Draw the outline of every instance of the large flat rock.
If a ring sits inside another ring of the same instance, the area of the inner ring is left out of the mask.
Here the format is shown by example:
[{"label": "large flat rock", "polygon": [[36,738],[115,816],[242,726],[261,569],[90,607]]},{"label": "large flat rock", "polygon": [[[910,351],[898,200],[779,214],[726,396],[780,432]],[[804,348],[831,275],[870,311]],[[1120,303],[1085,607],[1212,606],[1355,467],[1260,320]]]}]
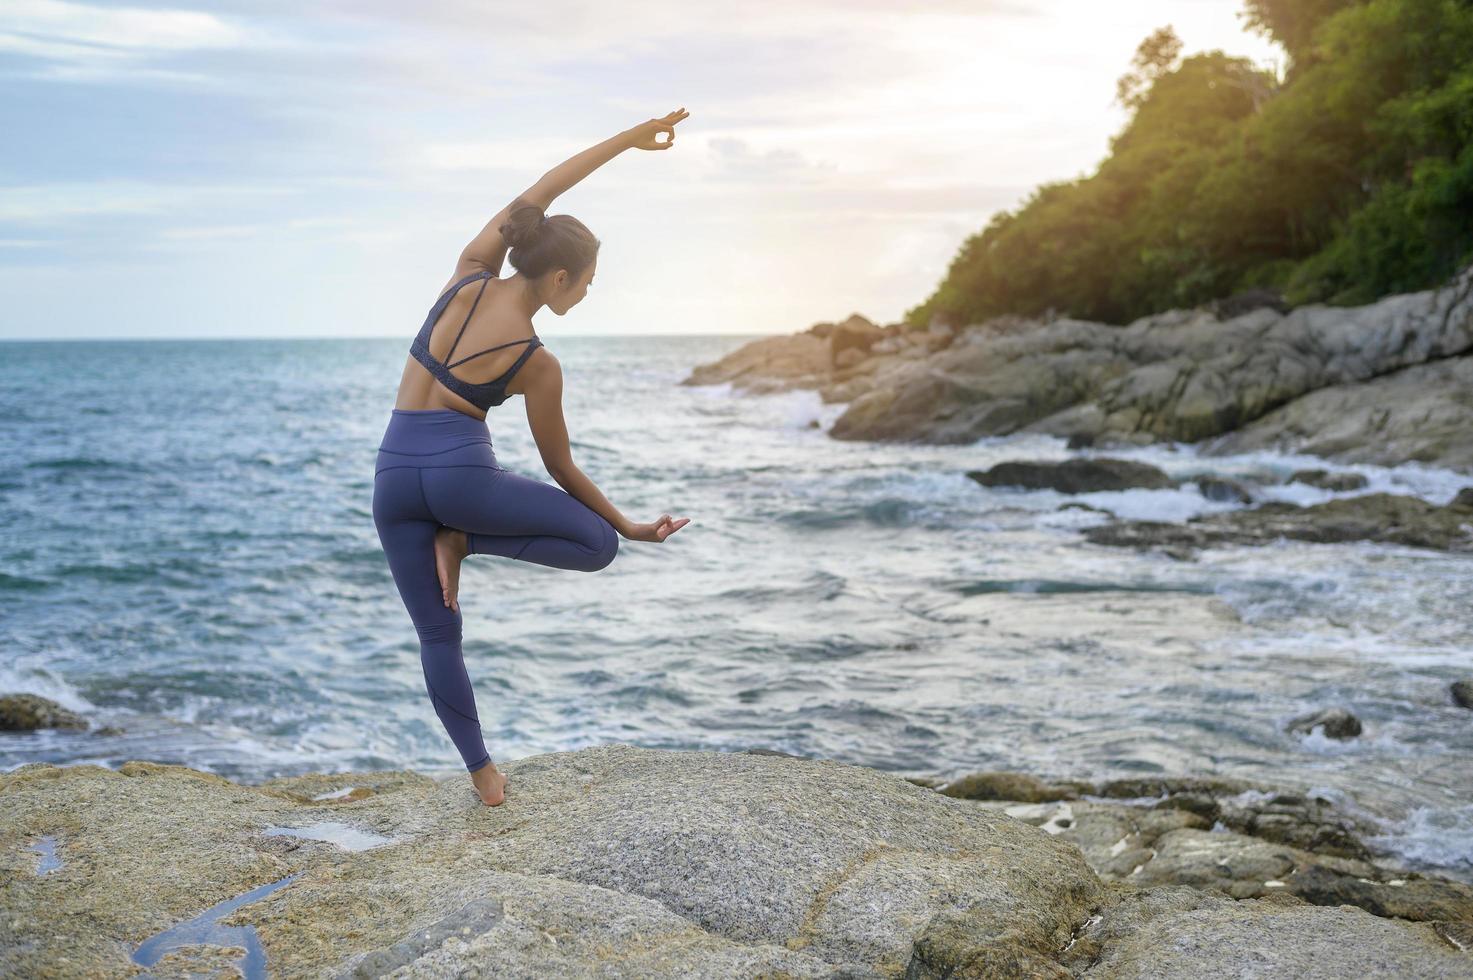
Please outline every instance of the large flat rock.
[{"label": "large flat rock", "polygon": [[[1098,903],[1102,887],[1078,849],[1016,819],[867,768],[776,755],[648,750],[619,744],[520,759],[503,767],[512,779],[505,805],[483,807],[464,775],[438,782],[409,773],[344,774],[246,786],[182,767],[129,762],[119,769],[28,765],[0,778],[0,829],[7,869],[0,926],[0,973],[16,976],[130,976],[142,968],[129,960],[143,942],[227,900],[296,874],[290,882],[218,917],[223,928],[252,926],[272,976],[486,975],[631,976],[891,976],[919,963],[990,957],[1047,964]],[[183,975],[220,956],[197,936],[156,961],[154,976]],[[348,825],[352,850],[333,842],[266,833],[282,826],[316,833],[331,823]],[[31,845],[44,834],[54,840],[59,867],[40,875]],[[310,798],[350,786],[371,788],[370,795],[317,801]],[[249,946],[237,929],[225,945]]]}]

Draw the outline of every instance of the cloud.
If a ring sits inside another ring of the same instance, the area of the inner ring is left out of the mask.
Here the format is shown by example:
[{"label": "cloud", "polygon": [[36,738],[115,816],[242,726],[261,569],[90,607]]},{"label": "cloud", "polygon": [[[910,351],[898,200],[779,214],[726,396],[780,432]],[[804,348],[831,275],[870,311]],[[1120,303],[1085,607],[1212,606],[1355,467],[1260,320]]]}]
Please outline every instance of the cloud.
[{"label": "cloud", "polygon": [[289,44],[289,40],[250,25],[200,11],[135,7],[110,7],[57,0],[7,0],[0,10],[0,52],[39,62],[24,74],[51,81],[102,81],[121,78],[134,83],[146,81],[201,85],[213,84],[209,73],[156,67],[149,62],[186,54],[253,48],[271,48]]},{"label": "cloud", "polygon": [[301,193],[300,189],[289,185],[251,184],[207,184],[193,185],[105,179],[96,181],[61,182],[0,187],[0,221],[47,223],[61,219],[113,215],[144,214],[164,214],[234,204],[257,202],[261,199]]}]

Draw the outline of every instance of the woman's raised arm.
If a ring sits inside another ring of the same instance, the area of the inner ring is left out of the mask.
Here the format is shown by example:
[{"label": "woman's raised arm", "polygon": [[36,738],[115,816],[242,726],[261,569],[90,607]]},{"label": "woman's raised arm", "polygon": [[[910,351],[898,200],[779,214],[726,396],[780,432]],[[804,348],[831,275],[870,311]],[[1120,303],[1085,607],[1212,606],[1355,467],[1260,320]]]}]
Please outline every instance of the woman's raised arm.
[{"label": "woman's raised arm", "polygon": [[[472,264],[499,271],[507,249],[498,228],[508,220],[511,208],[518,203],[530,203],[547,210],[556,198],[626,149],[664,150],[673,145],[674,125],[689,116],[683,107],[662,117],[639,124],[583,151],[556,166],[494,216],[462,252],[460,265]],[[668,139],[662,143],[655,138],[662,132],[668,134]]]}]

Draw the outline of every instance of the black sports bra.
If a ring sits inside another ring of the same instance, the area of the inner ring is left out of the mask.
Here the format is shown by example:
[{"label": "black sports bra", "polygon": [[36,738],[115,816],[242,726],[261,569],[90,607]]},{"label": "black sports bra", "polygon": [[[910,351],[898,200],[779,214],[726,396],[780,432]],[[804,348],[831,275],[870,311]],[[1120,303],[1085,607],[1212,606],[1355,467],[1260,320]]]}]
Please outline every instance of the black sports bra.
[{"label": "black sports bra", "polygon": [[[449,363],[440,362],[431,354],[428,346],[432,330],[451,299],[466,284],[478,278],[483,279],[481,288],[460,330],[446,355],[447,361],[453,354],[486,287],[486,281],[495,276],[488,271],[475,273],[460,280],[442,295],[430,311],[425,322],[410,347],[410,354],[447,388],[483,411],[501,404],[511,396],[504,389],[543,341],[536,335],[492,347]],[[450,369],[476,357],[519,343],[527,343],[527,348],[501,376],[488,382],[478,384],[465,381],[451,373]]]}]

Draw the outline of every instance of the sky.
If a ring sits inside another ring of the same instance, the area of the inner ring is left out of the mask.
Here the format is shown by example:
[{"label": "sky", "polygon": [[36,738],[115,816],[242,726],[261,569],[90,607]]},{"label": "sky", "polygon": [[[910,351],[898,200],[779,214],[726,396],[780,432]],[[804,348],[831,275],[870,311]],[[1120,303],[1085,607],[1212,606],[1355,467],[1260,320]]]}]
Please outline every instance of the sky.
[{"label": "sky", "polygon": [[413,336],[453,271],[460,251],[496,212],[562,161],[639,123],[683,106],[688,112],[669,151],[627,150],[554,201],[548,213],[576,215],[601,239],[597,282],[563,318],[544,308],[533,320],[540,335],[788,333],[858,313],[884,325],[930,295],[962,242],[1041,183],[1091,175],[1127,118],[1114,90],[1142,38],[1169,23],[1189,54],[1217,48],[1270,67],[1283,61],[1281,49],[1241,26],[1241,0],[938,0],[924,5],[876,0],[760,0],[741,5],[674,0],[494,2],[351,0],[219,2],[195,7],[3,0],[0,24],[0,339]]}]

